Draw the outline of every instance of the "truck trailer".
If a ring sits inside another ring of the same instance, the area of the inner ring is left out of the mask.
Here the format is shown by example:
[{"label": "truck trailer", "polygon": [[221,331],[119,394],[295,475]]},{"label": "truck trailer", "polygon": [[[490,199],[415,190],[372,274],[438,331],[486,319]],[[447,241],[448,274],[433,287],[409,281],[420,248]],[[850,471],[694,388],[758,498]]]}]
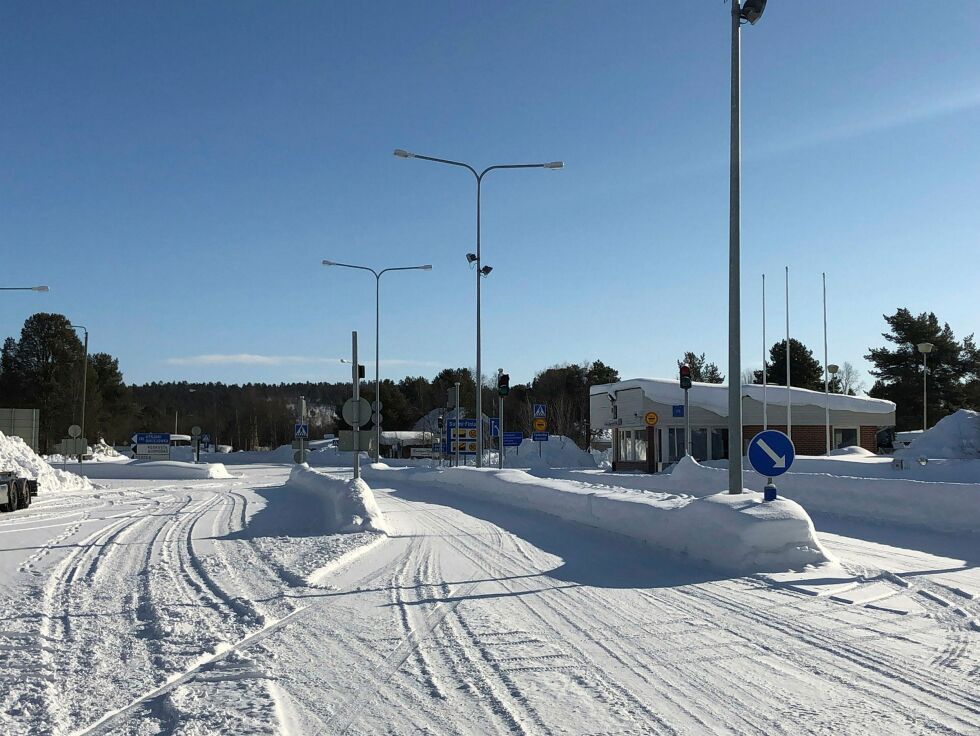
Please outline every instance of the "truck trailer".
[{"label": "truck trailer", "polygon": [[0,471],[0,512],[10,512],[29,507],[33,498],[38,492],[38,485],[36,480],[20,476],[16,471]]}]

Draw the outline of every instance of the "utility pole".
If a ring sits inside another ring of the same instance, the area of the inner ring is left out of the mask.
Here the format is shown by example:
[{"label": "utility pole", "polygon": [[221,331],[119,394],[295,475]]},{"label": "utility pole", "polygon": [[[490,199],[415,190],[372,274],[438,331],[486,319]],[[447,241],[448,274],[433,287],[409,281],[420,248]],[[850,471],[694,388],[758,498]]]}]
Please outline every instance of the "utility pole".
[{"label": "utility pole", "polygon": [[353,428],[354,449],[353,468],[353,476],[355,480],[360,478],[360,468],[359,464],[360,448],[360,397],[359,382],[360,382],[358,358],[358,347],[357,332],[352,330],[352,371],[354,414],[355,421]]},{"label": "utility pole", "polygon": [[455,467],[459,466],[460,457],[459,446],[460,420],[460,382],[455,382],[455,427],[453,435],[454,435],[455,461]]}]

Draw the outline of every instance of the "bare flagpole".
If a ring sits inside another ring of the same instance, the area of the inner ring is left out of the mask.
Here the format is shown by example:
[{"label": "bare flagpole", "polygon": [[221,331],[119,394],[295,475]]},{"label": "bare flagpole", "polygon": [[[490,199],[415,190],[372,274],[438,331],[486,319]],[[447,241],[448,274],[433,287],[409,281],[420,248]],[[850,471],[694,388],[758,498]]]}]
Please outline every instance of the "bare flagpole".
[{"label": "bare flagpole", "polygon": [[765,274],[762,274],[762,353],[763,401],[763,426],[764,430],[768,429],[767,400],[767,368],[766,345],[766,301]]}]

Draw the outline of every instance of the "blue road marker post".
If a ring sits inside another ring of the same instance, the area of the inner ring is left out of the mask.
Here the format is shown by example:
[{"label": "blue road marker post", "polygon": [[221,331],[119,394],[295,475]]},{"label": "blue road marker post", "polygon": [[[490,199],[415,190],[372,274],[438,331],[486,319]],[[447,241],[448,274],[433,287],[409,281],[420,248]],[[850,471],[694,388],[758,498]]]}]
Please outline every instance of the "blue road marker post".
[{"label": "blue road marker post", "polygon": [[773,479],[788,471],[792,465],[795,458],[795,448],[790,438],[785,434],[776,430],[766,430],[757,434],[750,442],[748,448],[748,460],[755,471],[767,478],[767,484],[764,489],[764,501],[771,501],[777,498],[777,490]]}]

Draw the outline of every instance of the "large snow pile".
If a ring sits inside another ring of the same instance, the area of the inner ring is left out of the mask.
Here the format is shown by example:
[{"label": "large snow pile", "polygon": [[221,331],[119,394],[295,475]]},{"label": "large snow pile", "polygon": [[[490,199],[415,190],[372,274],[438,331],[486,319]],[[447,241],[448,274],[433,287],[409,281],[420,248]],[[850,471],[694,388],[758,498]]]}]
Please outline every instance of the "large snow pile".
[{"label": "large snow pile", "polygon": [[104,439],[100,438],[94,445],[89,446],[89,453],[95,457],[99,457],[118,458],[122,456],[115,448],[107,444]]},{"label": "large snow pile", "polygon": [[505,463],[506,467],[517,468],[596,468],[596,462],[592,455],[578,447],[574,441],[562,435],[551,435],[547,442],[536,442],[530,439],[525,439],[518,448],[507,448]]},{"label": "large snow pile", "polygon": [[918,436],[908,447],[896,451],[895,455],[900,457],[917,458],[975,459],[980,457],[980,412],[963,409],[943,418],[934,426]]},{"label": "large snow pile", "polygon": [[52,491],[88,489],[93,487],[88,479],[63,470],[54,468],[32,450],[21,437],[7,436],[0,432],[0,470],[12,470],[28,478],[38,480],[39,492]]},{"label": "large snow pile", "polygon": [[810,518],[798,504],[785,498],[764,504],[760,493],[747,493],[737,496],[721,494],[700,498],[663,494],[638,493],[623,489],[598,490],[579,482],[538,478],[520,470],[500,470],[459,467],[442,469],[396,468],[374,465],[366,473],[390,483],[394,474],[399,479],[441,487],[451,492],[482,500],[550,514],[563,519],[627,536],[671,552],[740,573],[791,570],[826,562],[830,559],[818,541]]},{"label": "large snow pile", "polygon": [[354,532],[371,531],[388,533],[388,526],[369,486],[363,479],[348,479],[340,478],[316,471],[304,464],[295,466],[292,470],[287,484],[294,488],[326,500],[330,509],[327,513],[333,517],[326,522],[329,529],[342,532]]},{"label": "large snow pile", "polygon": [[172,460],[167,461],[92,463],[87,463],[81,466],[85,477],[97,479],[135,479],[168,480],[218,479],[229,479],[234,478],[222,463],[204,463],[198,464]]}]

